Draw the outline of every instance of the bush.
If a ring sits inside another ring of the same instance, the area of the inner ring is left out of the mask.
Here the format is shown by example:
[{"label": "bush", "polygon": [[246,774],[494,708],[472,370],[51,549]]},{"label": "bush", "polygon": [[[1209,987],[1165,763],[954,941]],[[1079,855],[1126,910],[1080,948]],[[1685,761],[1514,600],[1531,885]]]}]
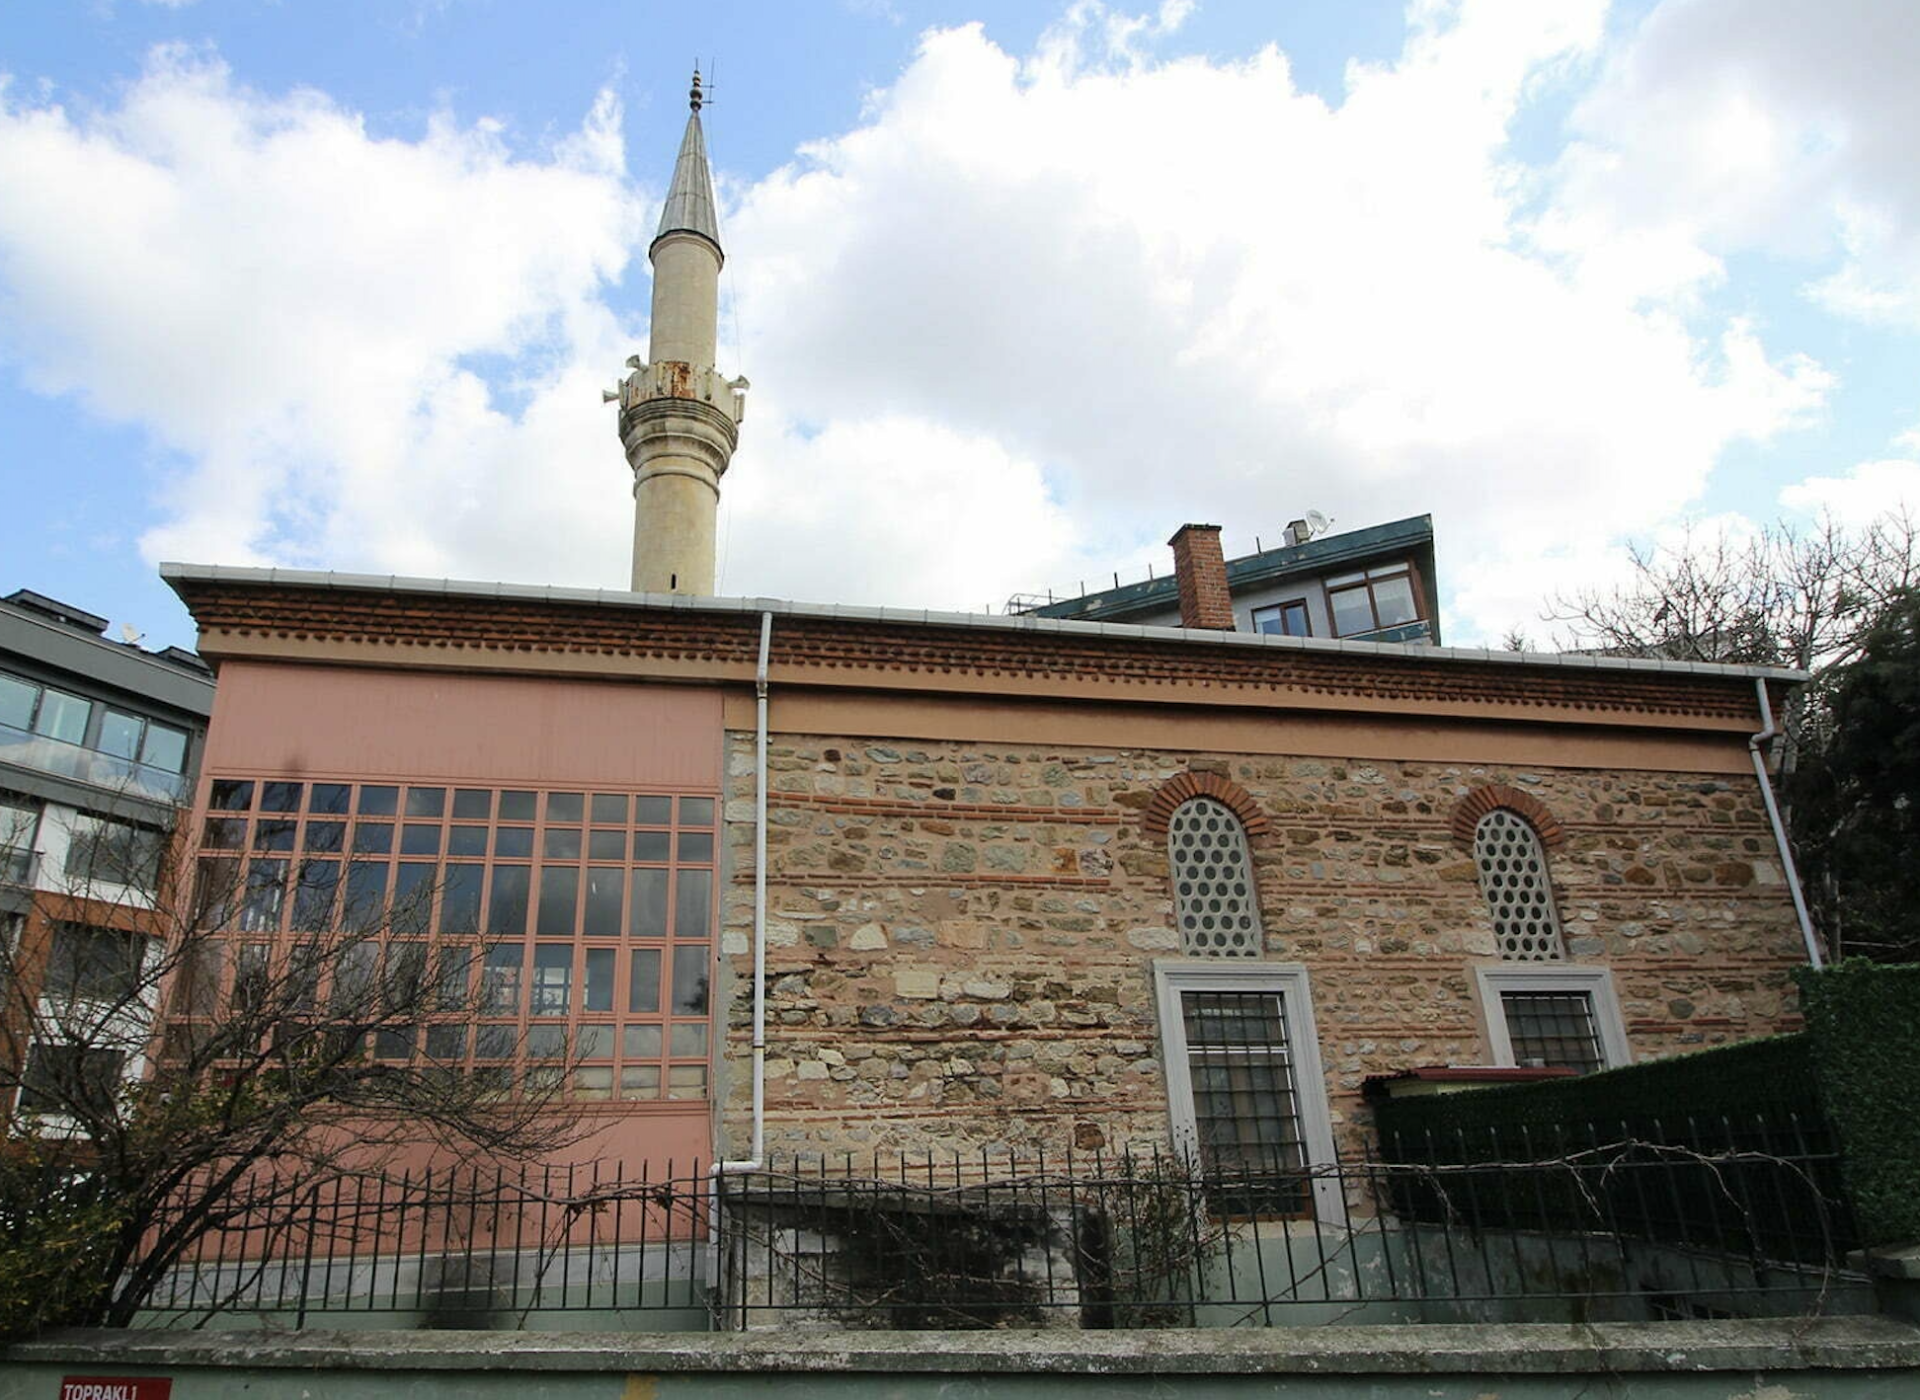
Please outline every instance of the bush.
[{"label": "bush", "polygon": [[1822,1097],[1843,1151],[1843,1170],[1865,1244],[1890,1245],[1920,1240],[1920,964],[1885,965],[1851,958],[1822,970],[1803,968],[1797,972]]}]

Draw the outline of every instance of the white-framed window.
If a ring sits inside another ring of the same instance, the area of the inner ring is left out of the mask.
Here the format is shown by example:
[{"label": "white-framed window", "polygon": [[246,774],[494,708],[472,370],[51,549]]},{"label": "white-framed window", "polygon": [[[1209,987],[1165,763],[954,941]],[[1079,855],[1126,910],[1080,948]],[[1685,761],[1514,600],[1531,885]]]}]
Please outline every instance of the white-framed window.
[{"label": "white-framed window", "polygon": [[1632,1058],[1610,972],[1604,968],[1561,966],[1481,966],[1474,970],[1496,1065],[1562,1067],[1584,1073],[1631,1064]]},{"label": "white-framed window", "polygon": [[[1300,964],[1234,963],[1157,960],[1154,965],[1157,1005],[1167,1072],[1169,1110],[1177,1145],[1207,1173],[1246,1185],[1262,1211],[1305,1214],[1309,1206],[1303,1168],[1334,1162],[1333,1136],[1306,968]],[[1336,1179],[1314,1179],[1311,1188],[1312,1213],[1324,1222],[1343,1219],[1344,1206]]]},{"label": "white-framed window", "polygon": [[1258,957],[1263,947],[1263,935],[1246,832],[1238,816],[1227,805],[1209,797],[1194,797],[1181,804],[1168,820],[1168,847],[1176,919],[1183,954]]},{"label": "white-framed window", "polygon": [[1474,854],[1480,888],[1488,905],[1501,958],[1517,961],[1557,961],[1564,957],[1562,931],[1553,900],[1547,858],[1539,835],[1526,819],[1506,808],[1497,808],[1483,816],[1475,827]]}]

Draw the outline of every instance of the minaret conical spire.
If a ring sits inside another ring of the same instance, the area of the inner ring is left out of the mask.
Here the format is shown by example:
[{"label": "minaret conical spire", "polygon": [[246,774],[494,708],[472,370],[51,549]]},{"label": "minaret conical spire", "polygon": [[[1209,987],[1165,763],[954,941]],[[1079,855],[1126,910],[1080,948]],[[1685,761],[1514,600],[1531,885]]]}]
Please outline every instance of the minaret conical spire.
[{"label": "minaret conical spire", "polygon": [[676,162],[673,177],[656,234],[655,242],[673,232],[690,232],[706,238],[719,250],[720,242],[715,200],[700,113],[704,100],[700,76],[696,68],[689,96],[690,114]]},{"label": "minaret conical spire", "polygon": [[744,410],[745,378],[726,379],[716,368],[719,276],[723,261],[712,183],[700,117],[703,95],[697,69],[690,95],[691,110],[657,233],[647,252],[653,269],[649,355],[628,359],[633,372],[608,398],[620,402],[620,433],[634,477],[635,527],[631,586],[634,591],[710,595],[715,589],[715,531],[721,479],[730,462]]}]

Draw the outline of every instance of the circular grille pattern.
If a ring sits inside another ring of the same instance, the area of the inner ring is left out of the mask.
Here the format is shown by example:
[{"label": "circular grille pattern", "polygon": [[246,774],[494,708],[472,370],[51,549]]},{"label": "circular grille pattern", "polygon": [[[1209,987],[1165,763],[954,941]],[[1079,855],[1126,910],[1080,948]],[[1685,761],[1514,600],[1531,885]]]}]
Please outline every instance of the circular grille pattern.
[{"label": "circular grille pattern", "polygon": [[1552,900],[1545,856],[1536,832],[1525,820],[1507,809],[1496,809],[1482,818],[1476,827],[1474,849],[1481,888],[1490,908],[1501,957],[1511,960],[1535,961],[1558,960],[1563,956],[1559,924]]},{"label": "circular grille pattern", "polygon": [[1210,798],[1193,798],[1176,809],[1168,823],[1169,854],[1174,886],[1176,915],[1185,953],[1198,955],[1258,956],[1262,946],[1261,929],[1245,833],[1237,816],[1223,804]]}]

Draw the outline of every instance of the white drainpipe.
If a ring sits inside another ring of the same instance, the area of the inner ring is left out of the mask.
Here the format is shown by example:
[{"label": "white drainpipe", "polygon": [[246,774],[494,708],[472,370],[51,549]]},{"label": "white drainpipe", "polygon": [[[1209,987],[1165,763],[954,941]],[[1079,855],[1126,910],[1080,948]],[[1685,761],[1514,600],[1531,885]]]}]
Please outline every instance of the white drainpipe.
[{"label": "white drainpipe", "polygon": [[1765,678],[1756,678],[1755,684],[1763,728],[1749,738],[1750,755],[1791,894],[1810,965],[1817,969],[1824,965],[1805,901],[1795,863],[1767,769],[1762,747],[1776,737],[1777,732]]},{"label": "white drainpipe", "polygon": [[768,672],[773,613],[763,611],[755,682],[756,718],[753,941],[752,1099],[750,1153],[746,1159],[717,1161],[711,1171],[716,1178],[725,1173],[756,1171],[763,1165],[765,1120],[766,874],[768,759]]}]

